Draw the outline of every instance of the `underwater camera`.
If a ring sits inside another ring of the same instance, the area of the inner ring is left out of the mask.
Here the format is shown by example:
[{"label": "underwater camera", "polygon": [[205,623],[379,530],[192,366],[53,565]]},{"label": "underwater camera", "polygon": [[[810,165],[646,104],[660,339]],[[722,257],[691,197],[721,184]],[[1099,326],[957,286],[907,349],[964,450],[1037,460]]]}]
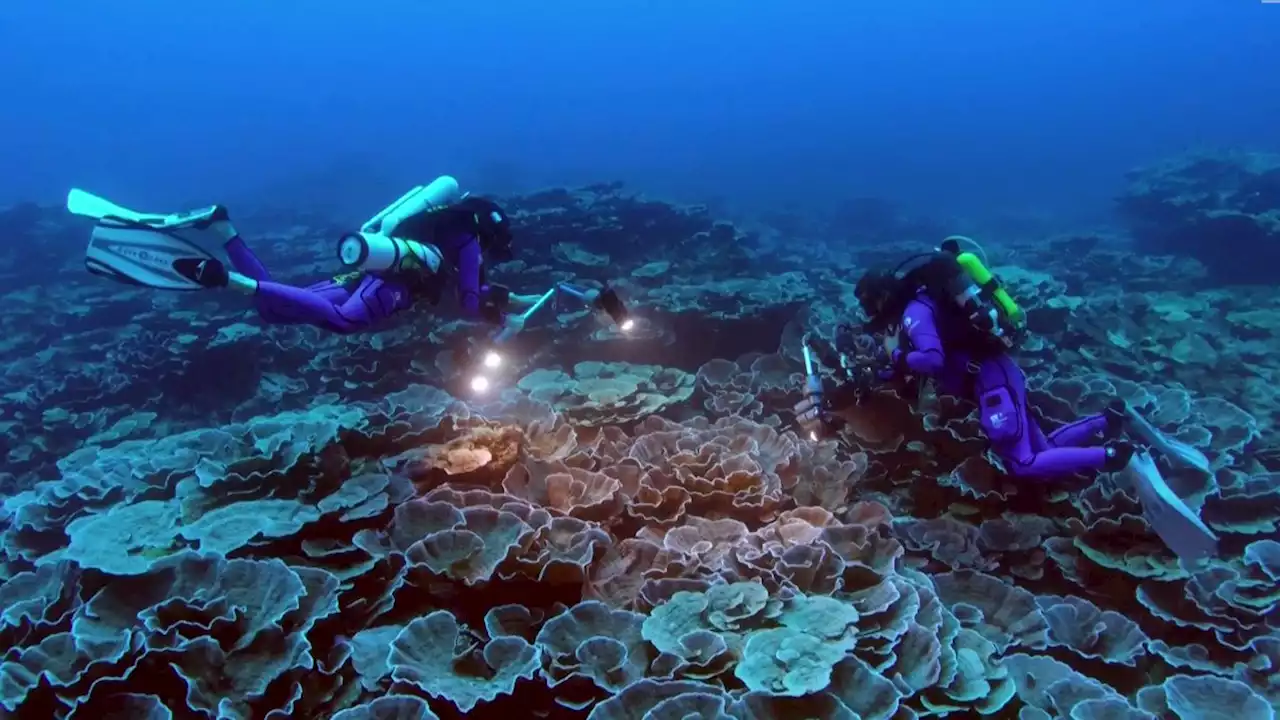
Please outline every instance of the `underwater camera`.
[{"label": "underwater camera", "polygon": [[[838,414],[838,410],[864,404],[873,394],[881,371],[883,358],[868,356],[876,350],[875,338],[850,326],[842,325],[837,329],[835,344],[820,343],[807,335],[801,340],[801,351],[805,369],[804,395],[811,405],[799,420],[811,419],[815,421],[806,433],[809,440],[814,442],[838,436],[847,424],[847,420]],[[818,362],[832,370],[842,382],[831,388],[825,388],[818,371]]]}]

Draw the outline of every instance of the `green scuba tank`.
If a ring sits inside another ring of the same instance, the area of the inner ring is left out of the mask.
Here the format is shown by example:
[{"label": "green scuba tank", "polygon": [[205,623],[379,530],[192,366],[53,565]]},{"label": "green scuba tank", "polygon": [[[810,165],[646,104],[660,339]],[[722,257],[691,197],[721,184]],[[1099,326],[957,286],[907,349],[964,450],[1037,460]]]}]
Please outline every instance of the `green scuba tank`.
[{"label": "green scuba tank", "polygon": [[907,260],[900,266],[913,265],[901,276],[912,286],[925,289],[935,301],[955,308],[978,335],[995,338],[1005,347],[1013,347],[1025,324],[1025,315],[975,253],[960,251],[960,241],[967,241],[977,247],[976,243],[962,236],[950,236],[934,253],[926,253]]},{"label": "green scuba tank", "polygon": [[1025,313],[1001,285],[999,280],[986,266],[980,257],[974,252],[960,251],[958,242],[965,241],[978,248],[976,242],[964,236],[951,236],[944,240],[941,248],[943,252],[953,251],[956,261],[976,287],[976,293],[968,294],[967,298],[974,302],[983,297],[989,298],[993,306],[992,310],[998,312],[998,317],[991,318],[999,325],[1005,325],[1008,329],[1021,330],[1025,325]]},{"label": "green scuba tank", "polygon": [[979,293],[989,293],[994,304],[1011,326],[1021,326],[1025,321],[1025,314],[1004,288],[1000,286],[999,280],[989,271],[977,256],[971,253],[962,253],[955,258],[959,264],[976,284]]}]

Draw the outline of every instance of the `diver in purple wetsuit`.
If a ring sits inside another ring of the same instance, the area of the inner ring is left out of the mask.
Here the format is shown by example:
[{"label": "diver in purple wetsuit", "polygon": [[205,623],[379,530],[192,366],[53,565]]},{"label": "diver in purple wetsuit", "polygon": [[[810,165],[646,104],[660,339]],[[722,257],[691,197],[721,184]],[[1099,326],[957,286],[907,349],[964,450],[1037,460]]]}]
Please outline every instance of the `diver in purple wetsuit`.
[{"label": "diver in purple wetsuit", "polygon": [[372,246],[381,242],[388,260],[371,268],[363,265],[371,252],[367,246],[354,266],[364,266],[358,271],[303,287],[277,282],[236,231],[224,208],[217,208],[204,229],[221,236],[231,269],[215,258],[178,259],[174,269],[206,288],[229,288],[252,295],[260,318],[271,324],[308,324],[340,335],[373,330],[383,321],[418,302],[439,303],[447,285],[453,285],[462,316],[511,329],[522,321],[516,312],[534,302],[538,296],[515,295],[485,281],[485,261],[502,262],[511,259],[511,223],[499,206],[491,200],[470,196],[443,206],[429,206],[396,220],[394,228],[385,228],[395,236],[369,232],[352,233],[342,239]]},{"label": "diver in purple wetsuit", "polygon": [[[976,310],[980,296],[994,292],[997,284],[971,291],[973,284],[955,267],[955,246],[945,246],[918,272],[872,271],[860,278],[854,293],[870,321],[865,329],[872,334],[884,333],[884,366],[873,373],[876,380],[889,381],[911,376],[932,378],[940,392],[966,398],[978,405],[980,421],[995,453],[1011,475],[1046,480],[1085,471],[1118,471],[1127,465],[1135,452],[1133,445],[1115,440],[1124,428],[1126,408],[1119,400],[1103,413],[1087,417],[1045,434],[1026,399],[1025,376],[1010,355],[1015,330],[1001,331],[999,321],[985,321],[987,314]],[[834,412],[853,403],[866,389],[866,377],[825,394],[820,387],[809,387],[807,398],[795,407],[801,425],[814,432]]]}]

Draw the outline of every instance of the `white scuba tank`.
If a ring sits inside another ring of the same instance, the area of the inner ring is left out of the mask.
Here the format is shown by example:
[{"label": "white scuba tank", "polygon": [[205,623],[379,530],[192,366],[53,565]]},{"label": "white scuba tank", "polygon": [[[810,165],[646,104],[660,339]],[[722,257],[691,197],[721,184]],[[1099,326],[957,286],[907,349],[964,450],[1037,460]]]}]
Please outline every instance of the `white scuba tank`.
[{"label": "white scuba tank", "polygon": [[415,266],[429,271],[433,274],[438,272],[443,258],[434,246],[406,239],[386,236],[382,234],[362,231],[345,235],[339,240],[337,253],[341,263],[350,270],[390,271],[406,271]]},{"label": "white scuba tank", "polygon": [[463,198],[456,179],[444,174],[427,185],[414,187],[394,202],[370,218],[361,228],[361,233],[376,233],[389,237],[393,236],[397,226],[407,218],[424,210],[433,210],[449,205]]}]

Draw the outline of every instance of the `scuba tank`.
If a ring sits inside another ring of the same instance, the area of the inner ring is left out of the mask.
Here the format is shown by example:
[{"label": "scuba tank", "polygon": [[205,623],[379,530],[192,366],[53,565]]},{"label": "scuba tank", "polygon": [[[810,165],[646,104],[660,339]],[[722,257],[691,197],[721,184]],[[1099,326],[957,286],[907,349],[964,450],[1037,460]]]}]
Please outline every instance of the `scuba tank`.
[{"label": "scuba tank", "polygon": [[996,326],[1007,325],[1007,330],[1021,330],[1025,325],[1025,314],[1009,294],[1001,285],[999,280],[975,253],[960,250],[959,243],[964,240],[979,249],[976,242],[969,238],[957,235],[946,238],[939,249],[954,255],[957,263],[974,283],[966,291],[964,300],[956,299],[967,309],[973,310],[980,297],[991,301],[990,316]]},{"label": "scuba tank", "polygon": [[399,272],[422,268],[428,270],[433,274],[439,272],[442,261],[439,251],[432,246],[414,241],[371,232],[357,232],[348,234],[340,238],[337,249],[338,258],[345,268],[352,271],[384,271]]},{"label": "scuba tank", "polygon": [[392,236],[397,226],[407,218],[425,210],[436,210],[454,203],[463,198],[457,182],[453,177],[444,175],[424,186],[415,186],[390,205],[380,211],[361,226],[361,231],[365,233],[377,233],[387,236]]},{"label": "scuba tank", "polygon": [[[904,261],[895,272],[913,288],[925,288],[936,301],[951,305],[967,320],[972,328],[989,337],[994,336],[1006,347],[1013,347],[1025,325],[1025,314],[986,266],[978,254],[982,251],[975,241],[963,236],[949,236],[936,251],[915,256]],[[960,242],[970,243],[978,252],[961,251]],[[904,272],[904,268],[916,261],[922,261]]]},{"label": "scuba tank", "polygon": [[352,271],[398,272],[424,268],[433,274],[439,272],[442,261],[441,252],[428,244],[393,236],[397,227],[407,219],[424,211],[438,210],[454,203],[462,198],[457,181],[452,176],[443,175],[426,185],[415,186],[364,223],[359,232],[349,233],[340,238],[337,248],[338,258],[345,268]]}]

